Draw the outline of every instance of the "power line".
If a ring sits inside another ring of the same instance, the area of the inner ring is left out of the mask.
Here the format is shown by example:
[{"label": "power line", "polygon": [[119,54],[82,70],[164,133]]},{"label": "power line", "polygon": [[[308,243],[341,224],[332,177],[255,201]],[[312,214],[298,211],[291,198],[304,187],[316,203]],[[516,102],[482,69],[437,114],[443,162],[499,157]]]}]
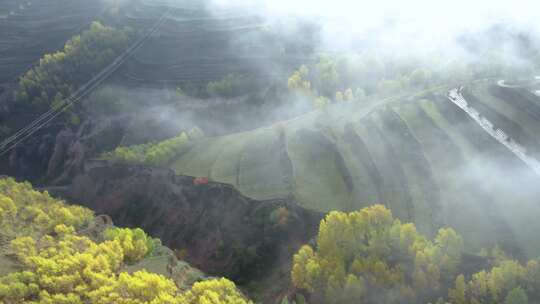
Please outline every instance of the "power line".
[{"label": "power line", "polygon": [[[29,130],[29,129],[33,127],[42,120],[53,113],[55,110],[53,107],[46,112],[41,115],[29,125],[21,129],[7,138],[3,140],[0,145],[0,149],[4,148],[7,143],[8,145],[10,141],[16,140],[16,138],[21,136],[25,132]],[[96,20],[105,13],[108,7],[103,8],[92,20]],[[80,26],[73,32],[72,36],[77,33],[80,33],[82,29],[86,26],[86,23]],[[30,64],[25,70],[33,69],[33,64]],[[62,47],[63,45],[66,43],[62,43]]]},{"label": "power line", "polygon": [[[17,132],[17,136],[12,136],[3,142],[2,141],[0,156],[6,153],[15,147],[20,143],[32,135],[59,115],[75,103],[79,101],[97,87],[109,76],[120,67],[121,64],[136,50],[141,47],[146,40],[152,35],[163,22],[172,9],[170,7],[158,20],[146,34],[135,42],[110,64],[81,87],[69,97],[63,100],[60,107],[49,110],[28,126]],[[16,138],[21,136],[23,137],[18,140]],[[22,135],[27,132],[24,136]]]}]

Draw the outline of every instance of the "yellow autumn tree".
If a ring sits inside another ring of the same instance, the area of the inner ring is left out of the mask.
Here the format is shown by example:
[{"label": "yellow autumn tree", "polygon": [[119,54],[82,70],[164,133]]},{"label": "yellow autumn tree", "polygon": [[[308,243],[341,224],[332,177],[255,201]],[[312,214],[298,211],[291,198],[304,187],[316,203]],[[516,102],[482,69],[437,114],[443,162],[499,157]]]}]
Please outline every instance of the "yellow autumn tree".
[{"label": "yellow autumn tree", "polygon": [[133,263],[141,260],[154,249],[154,240],[150,237],[140,228],[133,229],[127,228],[109,228],[104,233],[105,239],[110,240],[118,241],[122,248],[123,249],[125,261],[129,263]]},{"label": "yellow autumn tree", "polygon": [[[139,271],[132,274],[123,271],[126,261],[132,262],[139,260],[150,251],[154,244],[153,240],[140,229],[128,229],[116,228],[107,230],[105,241],[99,243],[85,236],[79,235],[78,231],[94,218],[92,212],[84,207],[67,205],[50,197],[47,193],[34,191],[29,183],[18,183],[11,179],[0,179],[0,230],[1,235],[9,240],[9,246],[0,252],[4,257],[13,256],[19,264],[19,270],[0,277],[0,303],[10,304],[21,303],[50,304],[64,304],[87,303],[108,304],[112,303],[127,304],[245,304],[252,303],[239,292],[234,283],[225,279],[216,279],[198,283],[186,291],[181,291],[173,281],[163,276],[145,271]],[[3,229],[12,224],[16,229],[9,230]]]},{"label": "yellow autumn tree", "polygon": [[237,289],[234,283],[226,279],[223,278],[217,279],[200,282],[195,283],[192,288],[181,296],[180,304],[212,304],[216,303],[239,304],[249,304],[253,302],[246,299]]},{"label": "yellow autumn tree", "polygon": [[413,224],[403,224],[392,216],[391,211],[380,204],[354,212],[349,213],[339,212],[331,212],[321,221],[315,249],[308,245],[304,246],[294,255],[291,275],[293,284],[311,295],[311,300],[315,303],[413,303],[426,300],[433,292],[439,291],[445,278],[441,275],[441,271],[456,272],[456,266],[460,259],[463,246],[462,238],[450,228],[441,229],[433,241],[419,234]]},{"label": "yellow autumn tree", "polygon": [[289,90],[297,94],[304,96],[312,97],[315,95],[311,89],[311,85],[310,81],[306,80],[309,73],[309,69],[303,64],[298,70],[294,71],[292,75],[288,79],[288,83],[287,83]]},{"label": "yellow autumn tree", "polygon": [[466,282],[463,275],[457,277],[454,288],[449,289],[448,295],[451,303],[460,304],[495,303],[521,303],[528,298],[537,299],[540,294],[540,266],[538,262],[534,260],[529,261],[525,266],[514,260],[506,259],[496,263],[498,264],[488,271],[483,270],[477,273],[473,274],[470,280]]},{"label": "yellow autumn tree", "polygon": [[64,224],[79,229],[87,225],[93,218],[93,212],[86,208],[79,206],[71,205],[67,205],[63,202],[53,198],[46,192],[41,192],[35,191],[29,183],[19,183],[11,178],[4,178],[0,180],[0,226],[2,233],[10,237],[14,237],[20,235],[42,235],[53,232],[55,227],[60,224]]}]

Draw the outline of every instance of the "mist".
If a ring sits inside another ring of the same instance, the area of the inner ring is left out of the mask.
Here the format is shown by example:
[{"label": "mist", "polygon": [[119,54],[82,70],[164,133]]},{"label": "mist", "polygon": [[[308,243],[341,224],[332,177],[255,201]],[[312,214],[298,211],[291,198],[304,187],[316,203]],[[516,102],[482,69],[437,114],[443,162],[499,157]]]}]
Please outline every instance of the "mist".
[{"label": "mist", "polygon": [[[320,39],[317,51],[326,52],[357,52],[369,49],[376,51],[380,55],[405,57],[419,59],[436,54],[449,59],[464,60],[471,63],[488,50],[472,51],[463,45],[463,36],[472,35],[481,36],[494,27],[503,26],[507,31],[527,33],[536,37],[539,23],[536,12],[540,9],[540,4],[535,1],[519,1],[519,4],[505,1],[429,1],[425,0],[401,1],[374,1],[367,3],[346,0],[328,1],[312,1],[260,0],[254,7],[254,1],[238,0],[212,0],[212,9],[217,11],[225,8],[252,12],[256,10],[265,16],[270,25],[287,19],[296,18],[320,24]],[[499,49],[502,54],[502,60],[509,64],[523,64],[514,44],[499,40]]]},{"label": "mist", "polygon": [[[56,0],[30,1],[8,0],[0,12],[0,64],[8,73],[0,79],[0,135],[5,136],[0,153],[0,239],[10,250],[0,250],[0,302],[18,303],[67,299],[116,301],[119,295],[131,302],[197,302],[209,295],[218,303],[369,303],[524,303],[540,299],[540,220],[540,138],[540,4],[535,1],[438,1],[179,0]],[[16,181],[29,181],[45,192],[42,197],[28,185]],[[63,205],[65,201],[82,203],[88,210]],[[91,282],[96,278],[109,282],[105,289]],[[141,293],[124,289],[133,280]],[[43,265],[62,270],[51,274]],[[94,255],[96,265],[83,260]]]}]

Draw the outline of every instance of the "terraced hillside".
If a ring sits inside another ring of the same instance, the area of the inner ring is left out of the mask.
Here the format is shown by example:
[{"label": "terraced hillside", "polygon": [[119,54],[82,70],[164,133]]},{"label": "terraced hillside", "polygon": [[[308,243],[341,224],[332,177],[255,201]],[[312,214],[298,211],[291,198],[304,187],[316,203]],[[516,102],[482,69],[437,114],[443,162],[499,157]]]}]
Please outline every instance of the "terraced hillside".
[{"label": "terraced hillside", "polygon": [[492,84],[482,84],[465,91],[464,96],[468,102],[494,124],[502,129],[519,143],[527,148],[529,154],[537,159],[540,159],[540,138],[537,137],[540,133],[540,126],[538,122],[540,119],[540,99],[535,93],[535,87],[520,87],[510,88]]},{"label": "terraced hillside", "polygon": [[78,33],[104,12],[104,5],[102,1],[60,0],[27,1],[7,0],[2,2],[0,9],[0,63],[0,86],[15,80],[19,75],[23,73],[32,65],[36,63],[41,56],[61,48],[70,37]]},{"label": "terraced hillside", "polygon": [[[188,151],[178,156],[170,165],[177,173],[195,176],[208,176],[213,180],[232,184],[246,195],[258,199],[267,199],[291,196],[304,208],[326,212],[332,210],[354,210],[378,202],[387,204],[400,219],[414,221],[422,232],[432,233],[443,224],[456,227],[466,238],[471,251],[495,242],[530,255],[540,252],[540,246],[525,241],[537,227],[535,219],[540,213],[540,208],[535,204],[540,190],[536,186],[540,178],[508,150],[485,132],[461,110],[446,98],[446,88],[435,92],[404,99],[379,101],[371,100],[362,105],[344,104],[332,106],[325,112],[312,112],[299,118],[269,127],[222,137],[208,137],[194,143]],[[523,129],[531,133],[540,126],[540,121],[533,117],[523,120],[519,107],[507,104],[508,109],[500,112],[506,115],[519,115],[507,119],[524,124]],[[478,98],[478,102],[492,103],[498,94],[522,94],[508,89],[494,88]],[[475,95],[491,85],[479,82],[465,89]],[[534,141],[523,141],[523,145],[534,150]],[[504,211],[511,203],[514,211],[510,214]],[[532,98],[521,102],[540,102]]]},{"label": "terraced hillside", "polygon": [[[285,79],[291,70],[306,60],[310,50],[298,51],[298,38],[283,37],[277,29],[267,29],[265,20],[251,10],[219,9],[205,1],[182,0],[178,1],[145,0],[121,1],[80,1],[50,0],[26,2],[7,0],[0,7],[0,121],[0,134],[2,140],[10,138],[37,119],[47,110],[31,107],[32,111],[20,108],[14,97],[18,87],[18,79],[47,55],[62,50],[64,44],[74,36],[88,29],[92,21],[100,21],[103,25],[128,32],[138,39],[144,38],[156,24],[157,30],[128,58],[111,62],[107,67],[112,74],[106,73],[99,80],[99,87],[88,91],[88,97],[77,102],[78,116],[73,122],[82,126],[91,126],[92,131],[74,132],[80,134],[95,133],[96,129],[122,132],[113,135],[109,145],[142,143],[151,136],[151,140],[161,140],[185,128],[200,127],[208,134],[225,134],[255,128],[275,119],[269,112],[275,113],[288,96]],[[33,128],[27,132],[38,131],[9,152],[0,157],[0,172],[40,183],[51,178],[49,165],[58,163],[59,159],[50,161],[54,151],[55,139],[62,130],[71,133],[76,126],[55,118],[38,130]],[[208,81],[220,80],[226,75],[236,77],[239,88],[233,96],[207,93]],[[84,149],[75,148],[78,159],[96,156],[102,146],[84,145]],[[72,83],[74,89],[81,88],[85,82]],[[148,122],[161,122],[150,131]],[[76,75],[81,76],[86,71],[77,71],[80,67],[74,67]],[[121,127],[107,129],[110,121]],[[77,77],[70,76],[60,82],[69,82]],[[177,94],[177,88],[182,88],[186,94]],[[292,112],[280,115],[294,116],[298,113]],[[163,17],[164,24],[155,23]],[[277,73],[276,80],[269,80]],[[170,114],[163,118],[164,111]]]},{"label": "terraced hillside", "polygon": [[221,8],[209,7],[207,1],[157,1],[139,0],[132,3],[123,11],[119,23],[135,28],[144,28],[166,9],[171,8],[171,12],[166,21],[152,37],[135,54],[116,79],[124,84],[152,86],[176,86],[180,84],[203,84],[223,78],[227,74],[232,74],[255,76],[261,81],[277,74],[282,75],[280,68],[297,66],[306,61],[305,52],[285,52],[284,39],[271,34],[264,18],[254,9]]},{"label": "terraced hillside", "polygon": [[[535,225],[522,226],[524,222],[535,222],[539,210],[534,204],[540,191],[536,185],[540,179],[508,150],[487,134],[458,108],[446,99],[446,88],[435,92],[404,99],[370,100],[357,104],[341,104],[269,127],[218,137],[207,137],[196,142],[168,165],[180,174],[209,177],[213,180],[232,184],[244,194],[257,199],[292,197],[304,208],[325,212],[332,210],[355,210],[379,201],[387,204],[400,219],[414,221],[423,233],[431,234],[442,225],[451,225],[468,237],[470,248],[475,249],[497,240],[508,246],[522,247],[527,254],[540,253],[540,245],[525,243]],[[231,74],[240,74],[264,84],[275,76],[282,84],[286,70],[311,60],[309,40],[292,43],[277,34],[254,9],[210,9],[205,1],[162,1],[136,0],[120,10],[118,15],[107,20],[113,25],[128,26],[143,32],[167,11],[166,20],[146,42],[116,73],[107,84],[124,87],[140,86],[141,90],[151,87],[172,91],[185,84],[205,84]],[[105,12],[101,2],[53,0],[20,2],[9,0],[0,9],[0,85],[12,81],[45,53],[59,49],[64,42]],[[528,150],[531,156],[540,158],[540,142],[536,136],[540,130],[540,100],[533,87],[504,88],[493,83],[479,82],[465,88],[464,96],[471,105]],[[211,121],[208,116],[230,115],[233,102],[221,106],[197,104],[206,115],[201,120]],[[511,215],[502,211],[509,204],[522,204]],[[245,103],[241,99],[237,104],[240,109]],[[218,110],[207,111],[212,106]]]}]

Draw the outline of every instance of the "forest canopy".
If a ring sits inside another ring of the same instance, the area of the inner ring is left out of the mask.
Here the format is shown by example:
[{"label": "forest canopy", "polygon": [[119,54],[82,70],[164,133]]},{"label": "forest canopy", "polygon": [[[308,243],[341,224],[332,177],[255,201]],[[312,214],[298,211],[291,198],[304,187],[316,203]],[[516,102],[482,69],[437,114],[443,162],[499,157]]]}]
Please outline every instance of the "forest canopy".
[{"label": "forest canopy", "polygon": [[420,234],[413,223],[401,223],[398,219],[394,219],[390,210],[381,205],[375,205],[352,213],[331,212],[321,221],[315,247],[306,244],[294,255],[291,277],[294,286],[307,295],[308,303],[444,303],[448,302],[456,304],[505,303],[528,303],[528,299],[538,299],[540,288],[540,270],[538,262],[533,260],[524,265],[501,254],[494,255],[491,269],[467,275],[460,274],[464,247],[462,237],[450,228],[441,228],[432,241]]}]

